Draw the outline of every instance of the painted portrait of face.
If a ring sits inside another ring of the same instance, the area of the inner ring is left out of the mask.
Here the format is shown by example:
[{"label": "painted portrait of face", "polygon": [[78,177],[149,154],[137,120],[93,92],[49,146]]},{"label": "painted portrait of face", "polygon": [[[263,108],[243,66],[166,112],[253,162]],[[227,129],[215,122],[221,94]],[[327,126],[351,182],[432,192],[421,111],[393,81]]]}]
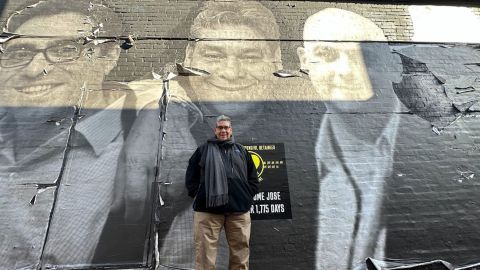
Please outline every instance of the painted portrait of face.
[{"label": "painted portrait of face", "polygon": [[[26,36],[13,39],[4,44],[4,52],[0,57],[0,80],[4,83],[0,86],[3,99],[1,105],[11,107],[62,107],[71,106],[79,102],[82,89],[88,87],[99,90],[104,77],[113,67],[118,55],[119,51],[113,48],[109,48],[110,44],[102,44],[95,46],[88,44],[84,45],[80,33],[88,33],[95,24],[86,20],[86,16],[75,13],[68,12],[44,16],[35,16],[25,21],[9,31]],[[12,17],[9,22],[13,24],[16,18]]]},{"label": "painted portrait of face", "polygon": [[353,43],[307,42],[305,46],[304,54],[305,62],[301,68],[308,70],[311,81],[315,88],[322,97],[322,99],[329,100],[365,100],[371,97],[373,93],[366,68],[361,49],[358,43]]},{"label": "painted portrait of face", "polygon": [[[305,23],[304,32],[304,46],[297,49],[302,69],[308,70],[310,78],[314,87],[323,100],[352,101],[359,101],[366,100],[372,97],[373,93],[366,62],[359,42],[371,40],[380,41],[386,40],[382,30],[369,20],[353,12],[332,8],[327,8],[309,17]],[[342,40],[342,42],[335,41]]]},{"label": "painted portrait of face", "polygon": [[[279,38],[279,29],[273,14],[261,4],[257,2],[246,1],[231,3],[207,2],[196,16],[189,33],[197,40],[188,45],[186,50],[185,65],[207,71],[210,75],[200,76],[191,76],[188,80],[190,88],[190,94],[194,100],[211,104],[211,108],[219,112],[234,115],[248,113],[254,106],[252,102],[263,101],[271,99],[274,87],[272,85],[273,72],[281,68],[281,56],[279,42],[270,40]],[[232,110],[231,102],[241,103]]]},{"label": "painted portrait of face", "polygon": [[[207,70],[210,74],[209,76],[199,77],[190,77],[190,83],[200,98],[207,101],[250,101],[258,100],[258,95],[267,95],[267,93],[261,92],[263,83],[269,80],[277,66],[276,60],[273,55],[269,44],[259,32],[247,26],[241,25],[220,25],[210,29],[205,29],[201,31],[201,38],[214,39],[211,41],[200,41],[196,43],[189,53],[186,64],[200,69]],[[216,40],[215,39],[233,39],[236,41],[222,40]],[[234,39],[242,39],[247,40],[240,42]]]}]

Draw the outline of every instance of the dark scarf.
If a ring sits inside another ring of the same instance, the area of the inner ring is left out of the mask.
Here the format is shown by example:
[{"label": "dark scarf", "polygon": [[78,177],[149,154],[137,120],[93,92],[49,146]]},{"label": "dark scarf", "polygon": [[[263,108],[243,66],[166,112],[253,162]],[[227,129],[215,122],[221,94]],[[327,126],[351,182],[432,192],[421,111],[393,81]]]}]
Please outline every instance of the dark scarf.
[{"label": "dark scarf", "polygon": [[201,157],[200,166],[204,167],[205,175],[205,188],[207,200],[207,207],[215,207],[224,205],[228,203],[228,185],[226,172],[222,157],[222,154],[219,145],[225,144],[226,145],[232,145],[234,144],[233,140],[221,141],[216,138],[207,140],[207,147]]}]

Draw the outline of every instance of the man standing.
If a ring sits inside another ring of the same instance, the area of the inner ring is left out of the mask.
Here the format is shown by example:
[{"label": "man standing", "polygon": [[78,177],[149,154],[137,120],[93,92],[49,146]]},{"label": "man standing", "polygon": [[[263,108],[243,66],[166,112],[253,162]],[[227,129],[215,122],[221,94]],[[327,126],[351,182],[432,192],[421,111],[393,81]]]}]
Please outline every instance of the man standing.
[{"label": "man standing", "polygon": [[194,236],[196,257],[195,262],[196,269],[215,269],[217,247],[220,231],[224,228],[229,247],[230,258],[229,263],[229,269],[248,269],[250,228],[251,227],[250,208],[253,202],[253,196],[257,193],[259,184],[256,170],[250,155],[243,146],[232,140],[233,131],[229,117],[222,115],[217,118],[215,130],[215,138],[209,140],[198,148],[189,160],[185,181],[189,196],[194,197]]},{"label": "man standing", "polygon": [[[159,264],[162,269],[181,268],[194,268],[193,212],[190,200],[184,200],[187,194],[184,185],[184,176],[188,160],[197,147],[211,137],[211,130],[216,128],[216,116],[226,114],[236,119],[235,132],[236,141],[257,143],[264,142],[285,144],[286,159],[292,161],[288,174],[290,184],[284,187],[298,188],[311,191],[318,189],[314,151],[316,134],[323,105],[304,102],[313,100],[310,84],[303,80],[298,85],[298,80],[278,78],[272,74],[282,68],[279,27],[272,12],[260,3],[253,1],[239,1],[229,2],[205,1],[194,16],[190,32],[192,39],[185,51],[184,66],[197,68],[211,73],[200,76],[179,76],[165,84],[169,98],[165,121],[159,122],[158,94],[162,92],[161,81],[137,81],[129,83],[129,87],[141,93],[154,93],[151,103],[140,111],[126,142],[126,151],[125,181],[115,181],[124,184],[124,198],[126,216],[134,216],[141,212],[142,198],[146,198],[152,182],[157,186],[161,200],[156,212],[159,253]],[[292,263],[291,257],[297,252],[303,255],[295,261],[296,268],[311,269],[314,261],[316,226],[315,222],[302,223],[286,220],[262,220],[251,239],[251,266],[256,268],[264,266],[263,255],[266,246],[273,248],[291,246],[290,238],[301,239],[296,246],[286,251],[286,256],[277,256],[269,262],[272,268],[280,268]],[[295,218],[307,217],[310,221],[316,212],[315,208],[302,206],[317,204],[317,192],[308,192],[292,198],[292,212],[297,213]],[[227,268],[227,242],[222,234],[218,247],[217,268]],[[263,237],[272,234],[272,227],[276,228],[274,237]],[[139,94],[138,98],[144,100],[145,95]],[[151,145],[160,145],[161,151]],[[307,107],[316,113],[306,112]],[[280,131],[272,135],[272,130]]]},{"label": "man standing", "polygon": [[[203,76],[180,76],[168,82],[169,98],[165,122],[159,123],[158,95],[163,89],[160,81],[137,81],[129,83],[130,88],[138,91],[155,93],[153,101],[140,111],[126,143],[126,172],[124,193],[127,215],[140,213],[141,198],[145,198],[151,182],[157,181],[162,201],[156,212],[159,249],[159,265],[166,268],[194,268],[193,232],[191,226],[193,220],[192,201],[181,199],[186,197],[184,178],[188,160],[197,147],[211,137],[211,130],[216,128],[216,116],[226,114],[236,119],[235,136],[237,141],[252,142],[284,143],[286,147],[286,159],[303,161],[293,165],[290,181],[298,181],[299,186],[311,185],[306,189],[314,188],[317,179],[316,172],[310,173],[315,165],[314,153],[303,149],[314,149],[315,128],[305,128],[301,135],[296,126],[306,127],[318,122],[302,117],[305,103],[296,102],[292,96],[305,97],[311,88],[296,86],[293,82],[275,77],[272,73],[282,68],[281,53],[279,40],[280,32],[273,13],[259,2],[251,1],[219,2],[206,0],[200,7],[190,28],[190,36],[194,37],[185,50],[184,66],[197,68],[211,73]],[[288,245],[288,238],[301,236],[305,241],[295,249],[300,250],[308,260],[301,260],[305,269],[311,268],[315,244],[306,240],[314,239],[314,230],[287,220],[264,220],[256,230],[259,236],[270,233],[273,226],[282,230],[282,237],[252,237],[252,254],[260,254],[266,245],[278,247]],[[298,214],[312,217],[311,210],[297,205],[313,203],[317,200],[316,194],[310,193],[297,198],[300,202],[294,206]],[[222,234],[218,247],[217,268],[227,268],[227,242]],[[274,263],[282,266],[291,261],[287,256],[278,256]],[[262,255],[251,259],[251,264],[263,266]],[[159,177],[155,179],[155,166],[159,166]],[[305,136],[300,144],[294,136]],[[271,129],[283,130],[272,136]],[[158,145],[161,141],[161,151],[151,145]],[[166,134],[164,140],[160,134]]]}]

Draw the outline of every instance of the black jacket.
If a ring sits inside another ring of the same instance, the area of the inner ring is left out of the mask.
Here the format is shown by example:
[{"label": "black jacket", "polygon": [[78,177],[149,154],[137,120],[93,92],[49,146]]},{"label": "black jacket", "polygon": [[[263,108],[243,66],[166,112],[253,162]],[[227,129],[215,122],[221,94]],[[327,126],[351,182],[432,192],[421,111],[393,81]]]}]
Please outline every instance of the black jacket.
[{"label": "black jacket", "polygon": [[[244,147],[238,143],[228,144],[219,144],[222,155],[222,160],[225,166],[228,184],[228,204],[216,207],[207,207],[206,201],[205,180],[205,170],[200,165],[202,155],[207,148],[206,142],[196,150],[190,159],[186,173],[185,183],[190,197],[195,198],[193,206],[194,210],[198,212],[207,212],[219,214],[238,213],[244,213],[249,211],[253,201],[253,196],[258,192],[259,184],[256,168],[250,155]],[[247,179],[241,179],[240,175],[236,175],[232,173],[234,167],[241,168],[246,165],[247,171]]]}]

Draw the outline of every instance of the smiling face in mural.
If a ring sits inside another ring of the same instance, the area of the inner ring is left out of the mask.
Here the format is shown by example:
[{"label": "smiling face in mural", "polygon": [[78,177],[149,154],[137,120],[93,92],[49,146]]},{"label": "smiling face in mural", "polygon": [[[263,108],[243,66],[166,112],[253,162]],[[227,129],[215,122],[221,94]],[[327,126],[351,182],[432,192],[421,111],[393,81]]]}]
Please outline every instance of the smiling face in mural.
[{"label": "smiling face in mural", "polygon": [[[224,112],[230,107],[225,102],[257,101],[266,100],[270,97],[273,89],[268,83],[273,73],[278,67],[279,62],[271,51],[271,45],[264,41],[264,37],[252,28],[240,25],[221,25],[211,29],[205,29],[201,31],[201,38],[216,39],[221,40],[200,41],[187,49],[186,65],[208,71],[211,75],[190,77],[190,84],[198,99],[207,102],[218,102],[215,106],[220,111]],[[237,39],[248,39],[241,42]]]},{"label": "smiling face in mural", "polygon": [[22,107],[62,107],[74,105],[80,98],[81,89],[84,84],[95,87],[100,85],[107,70],[104,60],[95,59],[101,48],[83,44],[78,42],[80,31],[91,31],[92,25],[86,23],[85,16],[73,13],[63,13],[54,15],[33,17],[22,24],[16,29],[8,29],[19,34],[30,36],[43,36],[41,37],[32,37],[18,38],[8,41],[5,47],[5,52],[0,57],[1,65],[0,79],[3,83],[1,88],[8,101],[7,106]]},{"label": "smiling face in mural", "polygon": [[374,23],[359,15],[348,11],[332,8],[328,8],[317,13],[308,18],[305,24],[304,33],[305,44],[303,48],[298,48],[297,52],[299,56],[302,68],[308,70],[313,85],[324,100],[366,100],[372,97],[373,93],[369,77],[359,41],[370,40],[385,41],[383,33]]}]

